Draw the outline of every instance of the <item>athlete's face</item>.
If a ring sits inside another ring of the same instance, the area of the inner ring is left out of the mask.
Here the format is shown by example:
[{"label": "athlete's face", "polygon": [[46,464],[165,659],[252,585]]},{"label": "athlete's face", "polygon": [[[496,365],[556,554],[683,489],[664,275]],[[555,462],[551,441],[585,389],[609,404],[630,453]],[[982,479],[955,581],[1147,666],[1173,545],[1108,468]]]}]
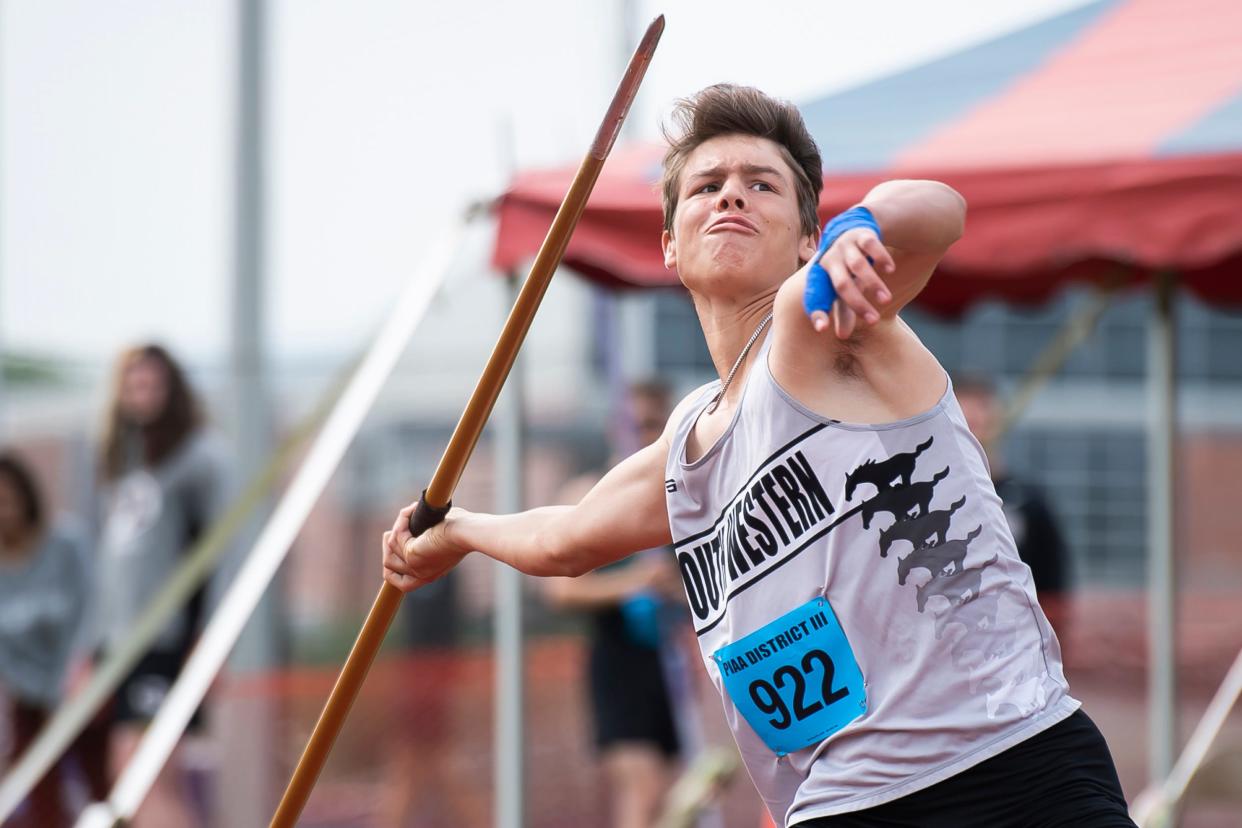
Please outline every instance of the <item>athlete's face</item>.
[{"label": "athlete's face", "polygon": [[794,174],[783,158],[777,144],[766,138],[729,134],[706,141],[689,154],[678,181],[678,202],[671,232],[665,232],[662,239],[666,266],[675,268],[683,282],[690,290],[723,297],[742,298],[750,292],[775,288],[815,252],[815,239],[801,232]]}]

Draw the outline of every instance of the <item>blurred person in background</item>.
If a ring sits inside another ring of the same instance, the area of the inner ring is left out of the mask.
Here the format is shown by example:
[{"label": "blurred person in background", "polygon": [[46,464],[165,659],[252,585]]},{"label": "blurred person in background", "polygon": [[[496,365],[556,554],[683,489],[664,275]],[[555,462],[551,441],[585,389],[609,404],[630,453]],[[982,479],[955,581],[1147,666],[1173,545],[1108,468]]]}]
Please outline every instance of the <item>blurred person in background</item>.
[{"label": "blurred person in background", "polygon": [[1040,604],[1054,629],[1058,632],[1064,654],[1069,616],[1068,602],[1070,583],[1068,556],[1063,534],[1050,504],[1037,486],[1012,474],[1003,457],[1000,430],[1004,416],[1003,406],[993,382],[984,376],[963,375],[954,378],[954,389],[969,428],[985,449],[994,486],[1003,503],[1004,513],[1014,538],[1019,556],[1030,569]]},{"label": "blurred person in background", "polygon": [[[577,578],[552,578],[545,585],[547,597],[559,608],[585,612],[589,617],[588,683],[594,738],[610,795],[612,828],[648,828],[655,824],[672,781],[680,746],[661,647],[677,645],[666,640],[668,631],[662,622],[671,597],[680,600],[681,581],[667,547],[638,554]],[[671,409],[670,391],[662,382],[635,383],[628,391],[628,411],[640,447],[658,440]],[[571,480],[561,492],[567,502],[577,502],[599,481],[600,474],[589,474]],[[612,463],[625,459],[614,455]]]},{"label": "blurred person in background", "polygon": [[[0,687],[7,698],[11,738],[6,764],[11,764],[24,753],[62,700],[68,676],[84,656],[83,635],[94,579],[82,536],[64,521],[49,521],[40,492],[31,471],[15,454],[0,452]],[[33,790],[24,808],[7,823],[15,828],[53,828],[72,824],[76,810],[67,798],[65,764],[75,761],[84,776],[93,799],[107,796],[106,733],[89,726]]]},{"label": "blurred person in background", "polygon": [[[180,565],[184,556],[218,516],[226,496],[225,445],[204,427],[199,405],[180,366],[163,347],[151,343],[125,351],[117,362],[111,399],[108,404],[100,457],[101,469],[100,598],[104,654],[127,638],[140,614]],[[202,590],[174,617],[118,689],[113,706],[112,770],[119,774],[131,757],[147,724],[157,712],[184,663],[203,622],[206,589]],[[201,823],[183,774],[179,749],[163,769],[133,825],[190,826]],[[201,715],[197,712],[187,732],[201,732]]]}]

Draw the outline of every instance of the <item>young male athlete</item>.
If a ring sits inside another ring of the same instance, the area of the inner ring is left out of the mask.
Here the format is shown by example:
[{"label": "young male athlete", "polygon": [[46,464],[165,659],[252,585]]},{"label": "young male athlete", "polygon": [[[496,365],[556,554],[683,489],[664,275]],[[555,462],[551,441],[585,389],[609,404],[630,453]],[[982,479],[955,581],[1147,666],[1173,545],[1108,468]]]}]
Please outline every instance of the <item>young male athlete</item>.
[{"label": "young male athlete", "polygon": [[693,392],[675,409],[660,439],[613,468],[579,503],[502,516],[452,510],[443,523],[414,540],[407,531],[408,506],[384,538],[385,578],[404,591],[434,580],[473,549],[534,575],[577,575],[642,549],[673,544],[706,668],[721,694],[725,713],[749,773],[777,823],[786,826],[1131,826],[1113,765],[1102,737],[1066,690],[1056,638],[1036,602],[1029,570],[1019,559],[979,443],[970,435],[943,369],[896,313],[920,292],[945,251],[964,231],[965,203],[952,188],[926,180],[884,182],[818,232],[821,158],[796,109],[752,89],[720,84],[680,103],[664,171],[664,256],[692,296],[720,380]]}]

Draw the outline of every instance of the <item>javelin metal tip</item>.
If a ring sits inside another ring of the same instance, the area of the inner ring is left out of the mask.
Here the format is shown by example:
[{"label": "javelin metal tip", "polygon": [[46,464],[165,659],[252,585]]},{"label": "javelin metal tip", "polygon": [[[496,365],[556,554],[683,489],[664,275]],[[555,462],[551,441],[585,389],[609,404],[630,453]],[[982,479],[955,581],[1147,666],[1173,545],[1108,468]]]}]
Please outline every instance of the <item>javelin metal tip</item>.
[{"label": "javelin metal tip", "polygon": [[664,17],[660,14],[648,27],[634,53],[589,152],[590,156],[599,161],[606,159],[614,143],[647,69],[652,59],[664,28]]},{"label": "javelin metal tip", "polygon": [[649,25],[642,42],[645,47],[649,38],[659,38],[665,27],[665,18],[663,14],[659,14]]}]

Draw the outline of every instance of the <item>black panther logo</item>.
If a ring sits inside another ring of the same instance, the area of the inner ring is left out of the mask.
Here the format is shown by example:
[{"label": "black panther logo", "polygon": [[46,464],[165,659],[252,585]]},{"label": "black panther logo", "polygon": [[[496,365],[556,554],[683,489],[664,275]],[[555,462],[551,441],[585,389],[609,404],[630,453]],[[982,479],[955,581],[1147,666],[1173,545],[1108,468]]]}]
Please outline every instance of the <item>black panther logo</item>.
[{"label": "black panther logo", "polygon": [[950,607],[959,607],[979,596],[981,585],[981,577],[983,570],[997,562],[998,556],[994,554],[990,559],[977,567],[958,570],[951,574],[935,577],[917,588],[917,603],[919,612],[923,612],[930,597],[937,595],[943,596],[949,601]]},{"label": "black panther logo", "polygon": [[930,435],[925,442],[917,446],[913,452],[898,454],[882,461],[869,460],[865,461],[846,476],[845,501],[851,500],[858,485],[869,482],[880,492],[890,488],[893,481],[899,477],[903,486],[910,485],[918,456],[932,445],[934,437]]},{"label": "black panther logo", "polygon": [[863,528],[868,530],[875,514],[882,512],[889,512],[899,521],[906,519],[912,509],[918,507],[920,516],[927,513],[934,491],[935,484],[947,477],[950,470],[946,467],[929,481],[923,481],[888,489],[882,489],[876,496],[862,504],[861,509]]},{"label": "black panther logo", "polygon": [[904,586],[911,570],[918,568],[927,569],[933,579],[946,574],[949,566],[953,566],[953,573],[961,572],[970,542],[981,534],[981,524],[963,539],[956,539],[932,546],[918,548],[909,555],[898,559],[898,568],[899,584]]},{"label": "black panther logo", "polygon": [[929,512],[914,518],[901,520],[880,532],[880,555],[885,558],[893,543],[897,541],[907,541],[916,549],[927,545],[928,538],[934,535],[937,537],[936,543],[944,543],[949,529],[951,516],[965,504],[966,499],[964,495],[948,509]]}]

